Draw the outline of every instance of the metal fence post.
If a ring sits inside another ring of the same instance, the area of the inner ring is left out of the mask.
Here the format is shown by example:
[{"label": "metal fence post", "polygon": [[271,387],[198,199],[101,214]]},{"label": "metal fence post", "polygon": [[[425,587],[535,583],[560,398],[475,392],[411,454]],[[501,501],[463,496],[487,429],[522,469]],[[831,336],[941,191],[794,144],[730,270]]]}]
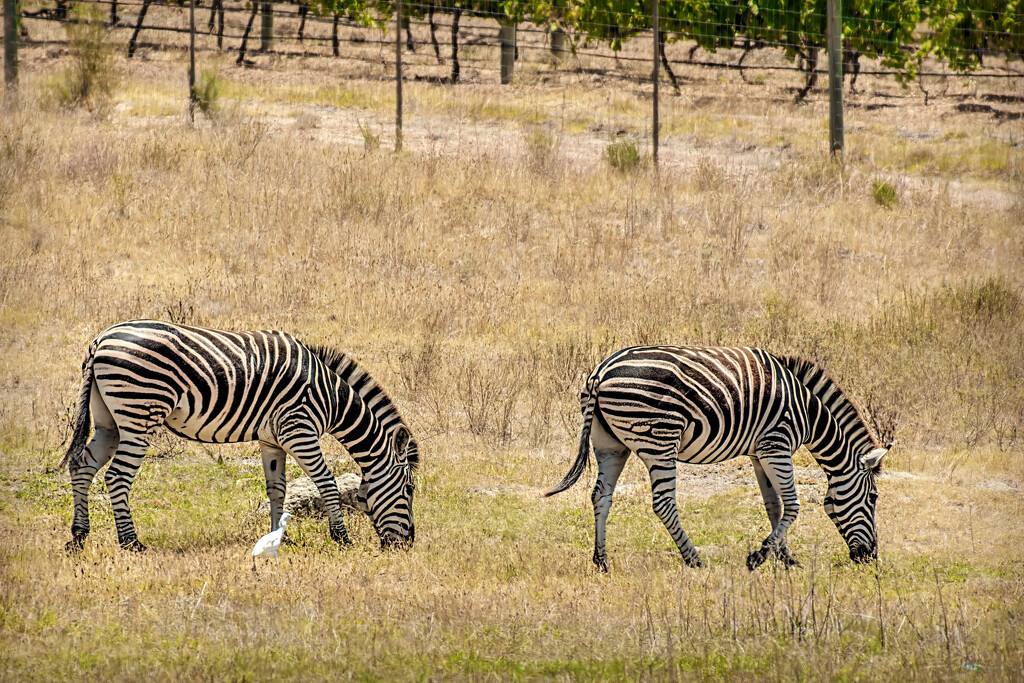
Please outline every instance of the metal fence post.
[{"label": "metal fence post", "polygon": [[652,0],[652,10],[653,38],[654,47],[653,54],[653,107],[652,126],[653,152],[652,156],[654,167],[657,168],[659,157],[659,75],[660,53],[659,4],[659,0]]},{"label": "metal fence post", "polygon": [[188,114],[190,123],[194,123],[196,100],[197,102],[195,83],[195,0],[190,0],[189,11],[189,67],[188,71],[189,91],[189,97]]},{"label": "metal fence post", "polygon": [[18,29],[17,0],[3,0],[4,14],[4,73],[5,89],[9,95],[14,96],[17,90],[18,82]]},{"label": "metal fence post", "polygon": [[396,67],[396,116],[395,151],[399,153],[402,149],[403,137],[402,124],[403,126],[403,115],[402,111],[403,107],[402,90],[403,75],[402,68],[402,40],[401,36],[402,20],[402,0],[395,0],[396,14],[395,43]]},{"label": "metal fence post", "polygon": [[829,132],[830,152],[841,157],[844,144],[842,92],[843,84],[843,64],[841,0],[827,0],[827,37],[829,84]]}]

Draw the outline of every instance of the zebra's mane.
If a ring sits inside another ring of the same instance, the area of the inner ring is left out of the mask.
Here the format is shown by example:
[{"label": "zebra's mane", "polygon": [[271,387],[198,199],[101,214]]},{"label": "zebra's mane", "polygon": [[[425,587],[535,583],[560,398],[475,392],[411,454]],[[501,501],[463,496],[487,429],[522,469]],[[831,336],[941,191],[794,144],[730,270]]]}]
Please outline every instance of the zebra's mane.
[{"label": "zebra's mane", "polygon": [[392,400],[370,375],[348,354],[335,348],[323,345],[307,345],[310,351],[354,390],[367,405],[383,428],[388,434],[400,425],[406,428],[410,439],[410,446],[408,450],[408,462],[414,469],[419,465],[418,446],[408,426],[402,418]]},{"label": "zebra's mane", "polygon": [[811,393],[817,397],[837,421],[855,453],[861,453],[880,446],[878,440],[868,419],[862,411],[842,390],[837,383],[826,374],[823,369],[814,362],[798,356],[785,356],[780,358],[783,363]]}]

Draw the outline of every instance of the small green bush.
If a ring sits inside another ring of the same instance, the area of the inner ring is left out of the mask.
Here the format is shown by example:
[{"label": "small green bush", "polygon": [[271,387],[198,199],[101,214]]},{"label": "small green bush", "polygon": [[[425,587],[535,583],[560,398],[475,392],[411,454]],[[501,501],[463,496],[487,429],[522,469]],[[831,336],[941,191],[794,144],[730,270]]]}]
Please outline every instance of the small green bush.
[{"label": "small green bush", "polygon": [[990,277],[983,280],[973,280],[955,287],[947,285],[943,289],[942,299],[953,309],[958,312],[961,320],[967,323],[984,323],[996,321],[1015,321],[1022,308],[1021,295],[1012,284],[1001,278]]},{"label": "small green bush", "polygon": [[896,189],[888,181],[875,181],[873,184],[872,195],[876,203],[886,208],[890,208],[899,203],[899,198]]},{"label": "small green bush", "polygon": [[379,134],[374,133],[370,125],[357,121],[359,129],[364,141],[364,150],[368,153],[372,153],[379,149],[380,145],[380,138]]},{"label": "small green bush", "polygon": [[71,21],[65,25],[72,62],[70,67],[56,75],[49,86],[47,96],[53,103],[61,107],[85,107],[91,111],[100,111],[106,108],[116,85],[116,75],[113,65],[113,47],[110,43],[102,15],[97,7],[84,4],[75,4],[70,13]]},{"label": "small green bush", "polygon": [[635,141],[624,138],[611,141],[606,148],[606,157],[608,162],[612,168],[620,172],[627,172],[632,171],[639,167],[641,160],[640,152]]},{"label": "small green bush", "polygon": [[203,69],[198,83],[193,88],[193,95],[196,104],[204,115],[212,119],[220,110],[220,104],[219,100],[222,86],[217,69]]}]

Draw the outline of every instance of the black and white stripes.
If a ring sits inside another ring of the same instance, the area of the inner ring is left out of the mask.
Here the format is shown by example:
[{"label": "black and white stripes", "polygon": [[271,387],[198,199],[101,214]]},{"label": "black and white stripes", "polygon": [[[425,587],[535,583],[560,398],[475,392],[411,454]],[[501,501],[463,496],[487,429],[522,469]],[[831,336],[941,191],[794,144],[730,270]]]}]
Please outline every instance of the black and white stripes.
[{"label": "black and white stripes", "polygon": [[581,395],[584,423],[577,457],[569,473],[548,495],[568,489],[581,477],[593,443],[599,470],[592,498],[596,522],[594,563],[606,571],[605,526],[615,485],[631,451],[638,455],[650,472],[654,508],[689,565],[701,566],[701,558],[680,524],[676,500],[676,460],[691,463],[712,463],[743,455],[750,456],[772,526],[772,532],[747,560],[750,569],[762,564],[771,552],[788,564],[794,562],[786,546],[786,534],[799,509],[793,472],[792,454],[805,443],[830,480],[824,507],[849,546],[852,559],[862,561],[877,555],[874,509],[877,495],[873,478],[887,449],[879,447],[860,413],[839,388],[815,364],[796,358],[777,358],[760,349],[739,348],[655,346],[624,349],[607,358],[591,374]]},{"label": "black and white stripes", "polygon": [[[343,443],[363,471],[359,495],[384,545],[413,543],[413,472],[418,462],[418,447],[388,396],[343,353],[319,347],[307,347],[285,333],[273,331],[234,333],[145,320],[122,323],[107,329],[91,345],[85,360],[74,438],[64,460],[70,467],[75,505],[71,546],[80,546],[89,532],[88,491],[95,473],[109,461],[105,477],[121,545],[141,550],[130,514],[128,494],[154,431],[162,425],[181,437],[213,444],[259,440],[271,510],[271,529],[277,528],[285,493],[285,454],[291,454],[317,485],[328,512],[332,539],[348,543],[336,482],[321,453],[319,438],[331,433]],[[91,411],[96,431],[88,444]]]}]

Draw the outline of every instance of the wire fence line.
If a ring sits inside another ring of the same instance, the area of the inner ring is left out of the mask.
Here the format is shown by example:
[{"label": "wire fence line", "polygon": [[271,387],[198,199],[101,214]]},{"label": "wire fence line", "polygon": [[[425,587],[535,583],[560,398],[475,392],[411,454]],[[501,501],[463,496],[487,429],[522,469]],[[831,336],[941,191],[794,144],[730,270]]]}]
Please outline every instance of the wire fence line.
[{"label": "wire fence line", "polygon": [[[935,20],[936,11],[927,16],[903,10],[904,5],[918,6],[916,0],[890,0],[892,16],[847,16],[844,10],[844,40],[852,60],[864,55],[894,67],[885,73],[909,78],[916,74],[915,62],[928,55],[946,58],[951,71],[964,74],[985,66],[985,58],[1000,58],[1012,62],[1024,59],[1024,3],[1011,10],[1009,2],[1003,11],[970,8],[970,14],[989,18],[973,22],[956,13],[953,29]],[[680,12],[662,12],[660,29],[662,42],[694,41],[696,47],[712,52],[722,49],[760,50],[777,49],[808,62],[806,52],[825,46],[825,15],[814,3],[807,7],[785,0],[760,8],[758,25],[739,13],[735,2],[707,0],[700,7],[719,8],[718,17],[695,16],[683,19]],[[584,0],[578,5],[563,7],[563,11],[509,13],[504,4],[491,8],[479,2],[463,7],[456,4],[403,2],[404,27],[414,22],[435,29],[442,27],[435,17],[454,13],[516,25],[516,34],[540,33],[551,36],[553,41],[564,38],[567,52],[578,53],[596,44],[604,45],[618,53],[628,39],[649,35],[652,16],[638,1],[611,0],[608,5],[624,4],[622,9],[610,9],[590,0]],[[386,29],[392,18],[394,3],[337,4],[334,13],[323,0],[301,0],[291,4],[255,2],[231,6],[222,0],[210,0],[207,35],[214,30],[214,15],[218,16],[220,38],[242,38],[242,34],[223,34],[223,16],[267,14],[280,19],[299,19],[298,35],[288,36],[275,29],[270,39],[306,39],[303,29],[307,23],[374,30]],[[151,7],[187,9],[188,3],[171,0],[84,0],[90,4],[108,6],[112,21],[119,20],[118,9],[138,8],[135,30],[181,32],[182,27],[143,24],[146,10]],[[65,20],[69,2],[56,0],[52,4],[21,12],[25,19]],[[724,11],[733,11],[732,23],[720,22]],[[661,5],[681,4],[662,0]]]},{"label": "wire fence line", "polygon": [[[824,15],[816,9],[806,12],[790,9],[796,0],[782,0],[786,6],[761,8],[764,14],[776,13],[782,23],[799,21],[793,32],[751,31],[738,19],[726,26],[691,19],[683,26],[671,0],[660,0],[658,7],[671,6],[663,25],[638,4],[627,5],[628,13],[591,6],[586,12],[564,6],[557,12],[510,17],[507,10],[488,9],[486,4],[463,7],[459,4],[403,2],[400,31],[395,32],[394,6],[383,0],[358,11],[313,0],[284,3],[197,0],[194,30],[187,23],[190,0],[83,0],[76,4],[93,8],[93,17],[102,16],[116,37],[129,33],[126,50],[130,58],[138,48],[237,53],[238,64],[252,65],[252,52],[287,57],[333,56],[381,66],[396,81],[396,120],[401,121],[402,51],[410,56],[405,66],[418,70],[414,79],[458,84],[466,67],[480,74],[500,74],[501,83],[512,82],[513,66],[523,53],[531,56],[529,76],[542,79],[574,73],[643,85],[650,84],[659,64],[678,93],[681,85],[675,71],[683,66],[737,71],[747,81],[746,72],[799,72],[805,83],[794,87],[797,101],[807,96],[822,74],[838,73],[838,94],[835,79],[830,80],[830,110],[840,107],[829,148],[842,150],[841,95],[845,75],[852,90],[859,75],[918,81],[927,100],[924,78],[1024,79],[1016,46],[1024,44],[1012,14],[987,10],[987,20],[959,27],[958,40],[974,45],[971,59],[949,57],[950,49],[933,43],[945,28],[923,21],[910,33],[898,31],[903,22],[882,17],[873,25],[879,30],[866,38],[853,35],[850,28],[865,29],[864,16],[842,27],[842,58],[822,64],[818,54],[825,46]],[[82,22],[67,0],[46,0],[21,9],[20,26],[23,44],[60,44],[60,40],[31,40],[32,24]],[[738,6],[727,1],[709,0],[708,6],[737,11]],[[481,56],[480,49],[500,51],[502,59]],[[193,35],[206,40],[189,44],[175,38]],[[651,131],[657,146],[658,125],[652,122]],[[194,75],[190,75],[190,97],[194,95]],[[607,0],[608,8],[627,0]],[[1000,31],[985,30],[986,25],[999,25]],[[658,96],[653,97],[655,122]],[[152,34],[167,38],[152,42]],[[748,61],[750,55],[769,56]],[[854,45],[868,46],[867,54]]]},{"label": "wire fence line", "polygon": [[[693,30],[687,35],[695,42],[685,59],[664,56],[664,66],[689,65],[735,70],[798,71],[808,74],[826,72],[809,53],[817,50],[815,42],[824,42],[824,34],[804,31],[798,42],[764,39],[720,39],[707,53],[714,54],[721,50],[740,50],[741,56],[737,62],[695,58],[696,51],[703,47],[701,40],[716,33]],[[371,22],[339,16],[324,16],[302,3],[289,5],[273,4],[273,18],[300,22],[298,30],[290,33],[276,26],[271,35],[272,41],[344,44],[390,45],[392,41],[385,38],[386,19]],[[579,57],[583,56],[620,62],[648,62],[648,58],[622,53],[622,43],[604,41],[590,33],[579,32],[566,22],[549,22],[543,26],[516,25],[516,34],[540,34],[556,37],[561,30],[566,46],[558,47],[552,37],[552,50]],[[145,24],[141,12],[134,17],[119,16],[116,11],[123,9],[167,8],[187,11],[187,3],[131,0],[85,0],[85,4],[109,7],[117,28],[133,28],[135,40],[142,31],[170,34],[188,34],[187,27],[165,24]],[[241,40],[252,36],[252,31],[246,32],[244,21],[227,28],[223,16],[251,18],[265,3],[231,6],[221,0],[213,0],[211,7],[196,7],[210,11],[208,22],[199,21],[196,35],[216,36],[223,48],[223,40]],[[428,28],[431,34],[430,42],[406,36],[406,44],[410,51],[427,45],[439,53],[441,44],[436,32],[452,29],[451,22],[437,21],[442,15],[451,18],[456,10],[432,4],[402,3],[413,15],[403,23],[407,31],[413,27]],[[1010,66],[1019,54],[979,46],[974,53],[982,58],[999,57],[1007,62],[990,69],[957,70],[944,67],[942,71],[915,69],[913,76],[943,77],[958,73],[970,73],[977,78],[1018,78],[1024,74]],[[845,48],[844,61],[850,73],[877,76],[907,77],[906,69],[886,68],[886,60],[880,60],[880,67],[868,69],[859,68],[863,53],[853,48]],[[22,12],[23,19],[66,23],[69,19],[66,3],[57,2],[54,6],[45,6]],[[464,45],[480,44],[500,48],[500,40],[494,32],[464,25],[456,28]],[[780,50],[795,58],[788,64],[745,64],[745,56],[755,50]],[[304,30],[306,25],[331,26],[335,35],[312,35]],[[604,31],[621,28],[616,24],[591,21],[587,27]],[[503,13],[475,9],[471,15],[478,18],[501,18]],[[356,37],[339,37],[338,28],[356,29],[368,34]],[[898,44],[888,41],[907,55],[921,51],[915,44]],[[539,51],[541,46],[516,44],[518,50]],[[651,15],[635,10],[632,16],[646,22]],[[661,39],[666,43],[678,42],[682,38],[665,34]],[[650,36],[650,31],[634,30],[630,37]],[[923,30],[919,37],[926,42],[931,34]],[[609,43],[605,50],[594,50],[603,43]],[[1016,33],[1008,32],[1015,39],[1022,37]],[[780,8],[779,13],[792,13]],[[978,32],[982,29],[961,29]]]}]

